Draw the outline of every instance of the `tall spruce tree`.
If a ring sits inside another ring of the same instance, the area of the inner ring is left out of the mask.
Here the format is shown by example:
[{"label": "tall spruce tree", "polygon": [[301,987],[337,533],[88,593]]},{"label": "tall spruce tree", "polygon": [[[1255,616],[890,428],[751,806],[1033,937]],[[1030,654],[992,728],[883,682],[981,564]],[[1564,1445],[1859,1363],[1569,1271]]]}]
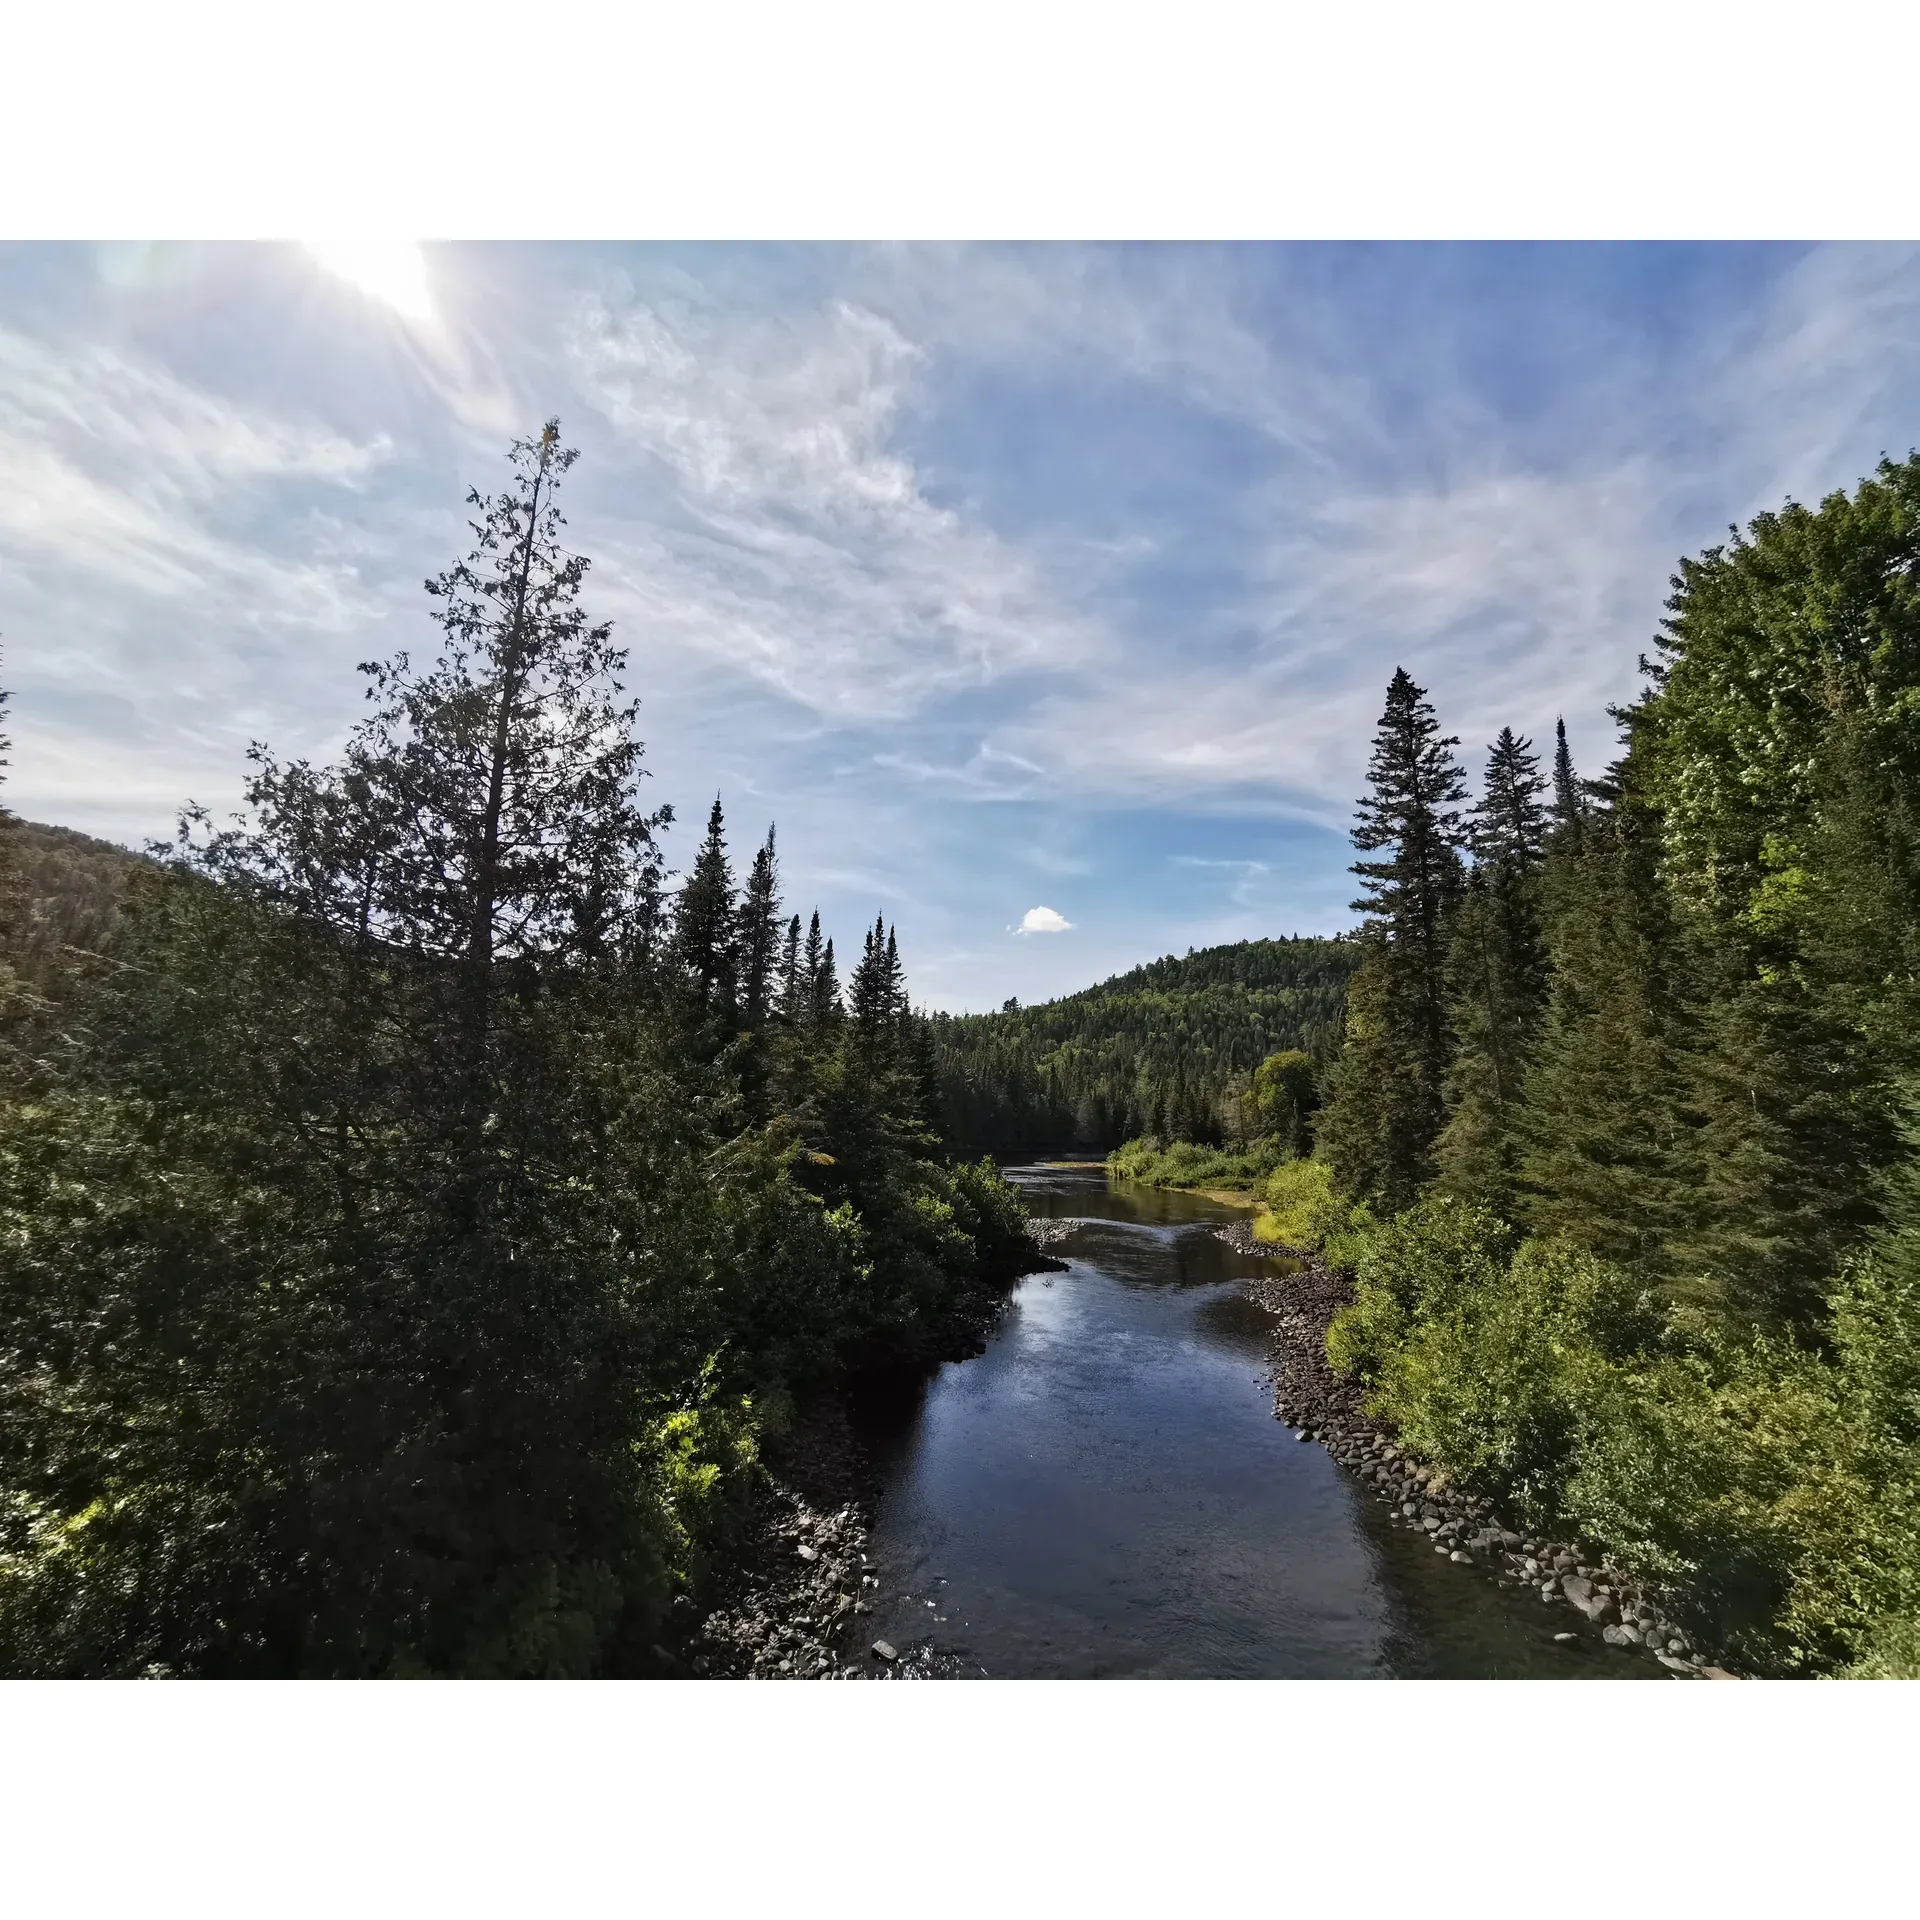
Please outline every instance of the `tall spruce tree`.
[{"label": "tall spruce tree", "polygon": [[790,918],[786,927],[779,969],[775,1011],[782,1023],[790,1028],[800,1024],[804,1017],[802,983],[801,918],[796,912]]},{"label": "tall spruce tree", "polygon": [[736,941],[741,976],[740,997],[742,1018],[750,1032],[764,1032],[772,1014],[779,980],[776,970],[780,937],[779,918],[780,903],[774,829],[770,825],[766,841],[756,853],[741,902]]},{"label": "tall spruce tree", "polygon": [[724,1035],[730,1033],[739,1013],[740,947],[734,880],[726,846],[724,812],[717,794],[710,811],[706,834],[674,906],[672,952],[698,1015]]},{"label": "tall spruce tree", "polygon": [[1470,839],[1476,861],[1451,929],[1448,971],[1456,1052],[1445,1083],[1450,1117],[1434,1151],[1447,1189],[1511,1216],[1521,1146],[1517,1127],[1525,1072],[1544,1007],[1547,979],[1540,882],[1547,832],[1537,760],[1529,743],[1504,727],[1490,751],[1482,796],[1473,809]]},{"label": "tall spruce tree", "polygon": [[1559,1233],[1657,1282],[1679,1280],[1673,1250],[1698,1213],[1697,1114],[1688,1101],[1684,1062],[1692,1044],[1697,992],[1660,874],[1659,819],[1634,792],[1625,767],[1598,788],[1609,804],[1584,815],[1579,843],[1559,842],[1546,871],[1551,982],[1542,1028],[1526,1081],[1518,1211],[1533,1232]]},{"label": "tall spruce tree", "polygon": [[1369,792],[1359,802],[1353,842],[1362,853],[1385,853],[1385,858],[1355,862],[1369,947],[1361,972],[1374,971],[1360,992],[1379,1031],[1342,1055],[1320,1131],[1326,1157],[1341,1191],[1390,1212],[1410,1203],[1432,1173],[1432,1148],[1444,1120],[1444,1083],[1450,1055],[1446,953],[1447,926],[1463,884],[1460,802],[1466,797],[1463,775],[1452,753],[1458,738],[1441,736],[1426,694],[1403,669],[1395,669],[1369,763]]},{"label": "tall spruce tree", "polygon": [[759,1125],[767,1118],[774,1067],[774,1003],[779,982],[777,972],[780,904],[774,830],[770,825],[766,841],[756,852],[739,907],[734,943],[739,973],[738,1001],[742,1038],[736,1066],[749,1124]]},{"label": "tall spruce tree", "polygon": [[1700,1114],[1701,1189],[1696,1227],[1680,1244],[1679,1257],[1714,1275],[1746,1312],[1764,1320],[1815,1325],[1823,1313],[1825,1279],[1879,1221],[1883,1171],[1900,1156],[1903,1082],[1916,1063],[1915,1013],[1920,1010],[1920,848],[1911,801],[1886,749],[1884,720],[1876,723],[1845,671],[1832,671],[1826,688],[1831,710],[1808,781],[1814,799],[1792,850],[1778,846],[1736,938],[1696,936],[1712,960],[1698,1043],[1687,1061],[1690,1095]]},{"label": "tall spruce tree", "polygon": [[1552,819],[1554,831],[1577,847],[1587,810],[1587,804],[1575,774],[1563,718],[1557,718],[1552,781],[1553,791],[1553,808]]},{"label": "tall spruce tree", "polygon": [[[817,909],[813,915],[809,938],[810,1025],[817,1038],[829,1035],[843,1013],[833,940],[829,937],[822,948],[815,949],[815,939],[819,926]],[[812,957],[817,950],[817,959]]]}]

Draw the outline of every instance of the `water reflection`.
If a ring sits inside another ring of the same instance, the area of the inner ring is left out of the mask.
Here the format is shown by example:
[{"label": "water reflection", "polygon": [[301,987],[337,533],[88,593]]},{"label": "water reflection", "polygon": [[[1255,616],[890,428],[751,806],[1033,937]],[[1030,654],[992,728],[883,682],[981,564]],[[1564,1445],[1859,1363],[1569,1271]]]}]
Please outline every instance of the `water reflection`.
[{"label": "water reflection", "polygon": [[1235,1282],[1260,1266],[1207,1230],[1232,1210],[1199,1197],[1110,1185],[1098,1170],[1033,1170],[1017,1174],[1036,1215],[1079,1223],[1053,1250],[1068,1269],[1024,1280],[987,1351],[923,1381],[869,1390],[857,1410],[885,1474],[873,1549],[883,1572],[871,1633],[905,1649],[931,1640],[959,1668],[1001,1676],[1209,1675],[1222,1677],[1647,1672],[1645,1666],[1584,1642],[1570,1651],[1550,1639],[1561,1617],[1503,1593],[1387,1523],[1324,1454],[1272,1419],[1267,1380],[1267,1317]]}]

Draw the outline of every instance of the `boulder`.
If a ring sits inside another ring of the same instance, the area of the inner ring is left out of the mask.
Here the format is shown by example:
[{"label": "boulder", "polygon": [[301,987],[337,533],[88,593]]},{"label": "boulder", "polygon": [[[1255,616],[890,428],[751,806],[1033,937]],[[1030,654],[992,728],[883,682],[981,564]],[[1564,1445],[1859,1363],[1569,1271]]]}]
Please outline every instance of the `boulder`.
[{"label": "boulder", "polygon": [[872,1645],[871,1651],[873,1656],[884,1662],[891,1663],[897,1661],[899,1657],[897,1650],[889,1643],[883,1640],[877,1640]]}]

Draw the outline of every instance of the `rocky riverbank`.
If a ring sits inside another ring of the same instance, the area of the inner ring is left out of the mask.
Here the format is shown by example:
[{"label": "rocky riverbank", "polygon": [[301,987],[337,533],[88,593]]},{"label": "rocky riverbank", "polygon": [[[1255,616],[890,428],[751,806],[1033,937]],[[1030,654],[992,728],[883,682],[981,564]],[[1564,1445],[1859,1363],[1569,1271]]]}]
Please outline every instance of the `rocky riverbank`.
[{"label": "rocky riverbank", "polygon": [[[900,1646],[864,1634],[884,1574],[867,1549],[879,1489],[871,1461],[849,1418],[850,1377],[825,1387],[806,1405],[791,1430],[767,1446],[764,1481],[750,1537],[677,1652],[661,1649],[663,1671],[689,1677],[776,1679],[913,1679],[978,1676],[980,1670],[938,1649],[929,1635]],[[908,1369],[971,1356],[982,1348],[1007,1295],[972,1295],[916,1349],[903,1349],[891,1364]],[[1046,1251],[1072,1224],[1038,1219],[1029,1225],[1032,1255],[1022,1272],[1063,1266]]]},{"label": "rocky riverbank", "polygon": [[830,1389],[809,1405],[791,1433],[771,1448],[755,1533],[681,1656],[685,1670],[701,1678],[847,1678],[861,1672],[857,1630],[877,1571],[866,1552],[872,1490],[865,1453],[849,1425],[843,1395]]},{"label": "rocky riverbank", "polygon": [[1489,1503],[1448,1484],[1444,1474],[1409,1455],[1380,1423],[1366,1414],[1357,1386],[1334,1372],[1326,1357],[1327,1325],[1352,1296],[1352,1281],[1319,1261],[1257,1242],[1244,1221],[1213,1229],[1237,1250],[1273,1260],[1273,1271],[1247,1283],[1252,1296],[1274,1316],[1275,1417],[1287,1421],[1301,1441],[1317,1442],[1356,1476],[1364,1490],[1388,1506],[1395,1523],[1431,1538],[1435,1549],[1457,1563],[1483,1570],[1504,1585],[1532,1590],[1543,1604],[1568,1609],[1577,1630],[1591,1633],[1616,1646],[1641,1649],[1678,1678],[1733,1678],[1711,1661],[1674,1617],[1674,1597],[1635,1581],[1604,1555],[1575,1543],[1550,1540],[1508,1523]]}]

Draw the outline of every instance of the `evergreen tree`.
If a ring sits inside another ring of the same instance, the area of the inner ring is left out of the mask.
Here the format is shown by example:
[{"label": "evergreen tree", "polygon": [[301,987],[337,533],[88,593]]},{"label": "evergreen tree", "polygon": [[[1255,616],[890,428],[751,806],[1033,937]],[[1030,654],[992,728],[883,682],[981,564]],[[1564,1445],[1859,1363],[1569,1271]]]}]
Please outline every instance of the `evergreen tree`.
[{"label": "evergreen tree", "polygon": [[738,998],[743,1034],[736,1066],[749,1125],[763,1124],[767,1116],[771,1076],[774,1070],[772,1025],[778,978],[776,973],[780,907],[774,831],[770,826],[766,842],[756,853],[740,905],[734,940],[740,975]]},{"label": "evergreen tree", "polygon": [[832,938],[827,939],[816,961],[813,957],[819,926],[817,909],[813,915],[809,938],[810,1024],[816,1035],[827,1035],[842,1016],[843,1012]]},{"label": "evergreen tree", "polygon": [[1521,1147],[1517,1128],[1525,1071],[1544,1007],[1547,985],[1540,880],[1546,840],[1546,817],[1538,799],[1542,785],[1530,743],[1504,727],[1490,751],[1483,794],[1473,811],[1470,838],[1476,862],[1453,920],[1448,963],[1451,1021],[1457,1049],[1445,1083],[1450,1118],[1435,1148],[1436,1164],[1447,1189],[1510,1216]]},{"label": "evergreen tree", "polygon": [[1699,1042],[1688,1061],[1690,1097],[1700,1113],[1701,1192],[1698,1227],[1681,1241],[1680,1256],[1715,1276],[1748,1313],[1811,1326],[1823,1311],[1824,1279],[1879,1221],[1880,1175],[1900,1154],[1900,1089],[1915,1060],[1916,981],[1920,980],[1920,876],[1912,804],[1894,775],[1883,737],[1844,673],[1832,673],[1826,690],[1831,710],[1809,781],[1814,800],[1796,852],[1778,846],[1736,937],[1710,942],[1715,964]]},{"label": "evergreen tree", "polygon": [[700,1015],[725,1035],[739,1014],[738,992],[741,959],[734,883],[726,846],[722,803],[716,794],[704,838],[686,882],[674,903],[672,954]]},{"label": "evergreen tree", "polygon": [[1683,1063],[1692,1043],[1692,1017],[1697,997],[1659,874],[1658,822],[1628,786],[1616,782],[1614,805],[1585,819],[1581,844],[1557,849],[1549,879],[1552,979],[1541,1036],[1526,1080],[1519,1211],[1534,1232],[1563,1234],[1605,1258],[1654,1278],[1674,1278],[1673,1248],[1697,1212],[1696,1114],[1687,1102]]},{"label": "evergreen tree", "polygon": [[804,1003],[800,916],[796,913],[788,920],[779,968],[775,1010],[782,1023],[792,1028],[804,1021]]},{"label": "evergreen tree", "polygon": [[772,1015],[779,980],[776,973],[780,907],[774,829],[770,826],[766,842],[756,853],[740,908],[736,942],[741,974],[741,1014],[749,1031],[763,1031]]},{"label": "evergreen tree", "polygon": [[1577,848],[1588,809],[1575,774],[1567,740],[1564,718],[1556,718],[1556,741],[1553,770],[1553,825],[1556,832]]},{"label": "evergreen tree", "polygon": [[1432,1147],[1444,1118],[1444,1080],[1449,1061],[1446,929],[1462,885],[1460,813],[1465,783],[1451,752],[1458,739],[1441,735],[1426,695],[1402,668],[1393,675],[1369,764],[1370,791],[1359,803],[1353,839],[1360,852],[1387,852],[1387,858],[1354,863],[1364,894],[1354,907],[1368,916],[1367,1019],[1380,1024],[1357,1048],[1350,995],[1348,1053],[1337,1071],[1322,1136],[1334,1178],[1345,1193],[1391,1211],[1410,1203],[1432,1170]]}]

